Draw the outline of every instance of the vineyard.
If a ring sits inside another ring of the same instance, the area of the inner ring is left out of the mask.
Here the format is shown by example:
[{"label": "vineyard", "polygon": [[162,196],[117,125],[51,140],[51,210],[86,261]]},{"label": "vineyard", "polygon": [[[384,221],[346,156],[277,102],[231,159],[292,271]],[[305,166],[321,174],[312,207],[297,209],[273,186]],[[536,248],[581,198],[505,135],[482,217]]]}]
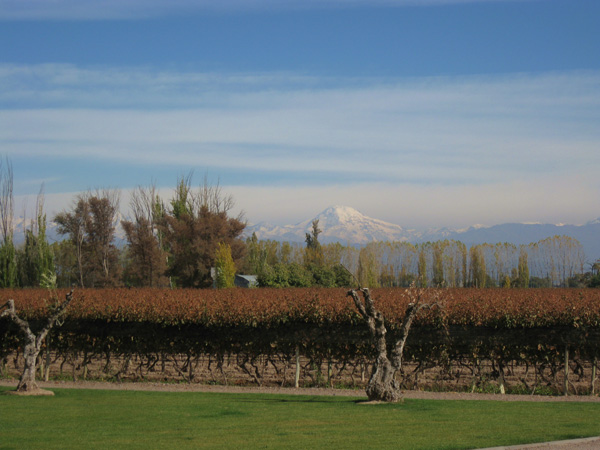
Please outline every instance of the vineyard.
[{"label": "vineyard", "polygon": [[[294,379],[314,385],[327,384],[364,385],[373,351],[368,330],[344,289],[285,289],[175,290],[147,289],[122,289],[78,290],[59,327],[55,328],[46,344],[40,367],[42,372],[85,378],[178,380],[192,382],[247,383],[293,385]],[[443,289],[444,308],[429,311],[417,318],[406,347],[407,364],[402,375],[406,388],[483,389],[489,385],[532,392],[544,389],[582,393],[594,390],[597,360],[600,355],[600,289],[460,289]],[[20,315],[35,326],[67,291],[57,291],[53,300],[47,290],[0,290],[0,305],[13,298]],[[386,317],[389,335],[396,333],[409,301],[405,289],[372,289],[377,305]],[[7,319],[0,321],[0,358],[3,374],[16,371],[19,363],[20,339],[17,328]]]}]

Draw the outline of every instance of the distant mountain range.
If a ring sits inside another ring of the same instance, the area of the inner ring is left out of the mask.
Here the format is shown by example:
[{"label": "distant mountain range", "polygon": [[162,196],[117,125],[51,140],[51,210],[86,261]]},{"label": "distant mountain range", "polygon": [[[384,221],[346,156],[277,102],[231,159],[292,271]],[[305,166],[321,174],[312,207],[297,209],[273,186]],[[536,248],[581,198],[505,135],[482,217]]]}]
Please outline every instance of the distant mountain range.
[{"label": "distant mountain range", "polygon": [[415,243],[448,239],[460,241],[468,245],[487,243],[509,242],[516,245],[527,244],[557,235],[565,235],[578,240],[582,245],[589,261],[600,259],[600,218],[583,225],[565,225],[509,223],[487,227],[479,225],[460,230],[445,228],[424,230],[406,229],[401,226],[366,216],[355,209],[347,206],[331,206],[313,218],[294,225],[276,226],[264,222],[247,227],[244,233],[250,236],[254,232],[259,239],[295,242],[304,242],[306,234],[311,231],[313,220],[319,219],[319,227],[322,231],[319,237],[321,243],[339,242],[344,244],[363,245],[373,241],[404,241]]}]

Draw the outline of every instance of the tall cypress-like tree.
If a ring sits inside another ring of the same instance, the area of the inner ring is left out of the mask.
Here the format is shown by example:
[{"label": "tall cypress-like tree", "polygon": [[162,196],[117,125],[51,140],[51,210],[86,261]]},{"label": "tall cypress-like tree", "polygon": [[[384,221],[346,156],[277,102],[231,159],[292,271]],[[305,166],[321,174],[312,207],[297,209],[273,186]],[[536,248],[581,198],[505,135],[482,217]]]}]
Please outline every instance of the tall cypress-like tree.
[{"label": "tall cypress-like tree", "polygon": [[0,243],[0,287],[8,288],[17,286],[17,261],[16,252],[13,240],[14,198],[13,191],[13,174],[12,165],[8,158],[4,162],[0,159],[0,231],[2,239]]},{"label": "tall cypress-like tree", "polygon": [[25,241],[24,245],[17,253],[17,258],[19,277],[19,284],[24,287],[28,286],[37,287],[43,284],[48,284],[55,285],[53,281],[56,276],[53,253],[47,241],[46,232],[47,225],[44,210],[44,205],[43,184],[36,200],[36,219],[31,225],[29,229],[25,230]]},{"label": "tall cypress-like tree", "polygon": [[360,250],[358,264],[358,279],[361,286],[367,288],[372,288],[379,287],[380,269],[380,262],[378,261],[377,254],[376,243],[368,244]]},{"label": "tall cypress-like tree", "polygon": [[447,245],[448,245],[447,241],[438,241],[432,244],[433,260],[432,265],[433,273],[432,284],[436,287],[440,287],[444,286],[445,282],[444,271],[444,251]]},{"label": "tall cypress-like tree", "polygon": [[216,287],[220,289],[227,288],[231,288],[235,286],[235,281],[236,267],[231,254],[231,247],[227,244],[222,242],[218,244],[215,257],[215,265]]},{"label": "tall cypress-like tree", "polygon": [[423,288],[427,287],[428,282],[427,271],[427,266],[426,251],[425,246],[421,243],[418,256],[418,285]]},{"label": "tall cypress-like tree", "polygon": [[517,283],[518,287],[525,288],[529,287],[529,278],[530,278],[528,262],[528,255],[525,246],[521,246],[519,255],[518,264],[518,276]]},{"label": "tall cypress-like tree", "polygon": [[315,219],[312,223],[311,233],[306,233],[305,242],[306,242],[305,257],[305,264],[307,267],[311,266],[315,266],[319,267],[323,265],[323,251],[320,243],[318,239],[319,234],[323,231],[319,227],[319,220]]},{"label": "tall cypress-like tree", "polygon": [[480,245],[476,245],[471,247],[470,252],[470,261],[471,283],[473,287],[483,288],[486,287],[487,275],[485,257],[482,246]]}]

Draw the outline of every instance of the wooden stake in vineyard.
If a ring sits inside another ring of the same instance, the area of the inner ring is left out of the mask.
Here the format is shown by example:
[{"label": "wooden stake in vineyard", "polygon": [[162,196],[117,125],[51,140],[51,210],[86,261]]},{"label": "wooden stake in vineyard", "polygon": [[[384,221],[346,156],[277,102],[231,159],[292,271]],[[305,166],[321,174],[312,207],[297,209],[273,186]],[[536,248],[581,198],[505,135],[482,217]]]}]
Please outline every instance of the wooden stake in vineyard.
[{"label": "wooden stake in vineyard", "polygon": [[66,296],[65,301],[59,305],[53,310],[44,327],[36,334],[32,332],[29,322],[20,318],[17,314],[15,308],[14,300],[10,299],[0,309],[7,308],[0,314],[0,318],[7,316],[18,326],[25,337],[25,344],[23,353],[24,359],[24,368],[16,390],[11,392],[26,395],[54,395],[53,392],[41,389],[36,382],[36,371],[37,359],[42,347],[44,340],[53,326],[59,318],[65,311],[72,299],[73,291],[71,290]]},{"label": "wooden stake in vineyard", "polygon": [[[366,321],[372,336],[375,341],[377,356],[373,364],[372,371],[366,390],[367,395],[370,401],[399,402],[404,399],[395,375],[402,367],[404,350],[411,326],[418,313],[422,310],[441,306],[439,290],[427,290],[423,288],[418,288],[413,285],[405,291],[411,301],[407,307],[401,327],[399,336],[389,348],[386,337],[387,331],[383,314],[376,308],[368,288],[360,288],[356,290],[351,290],[346,294],[352,297],[356,307],[361,315]],[[426,292],[432,292],[431,301],[425,303]],[[359,297],[358,291],[362,294],[363,299]]]}]

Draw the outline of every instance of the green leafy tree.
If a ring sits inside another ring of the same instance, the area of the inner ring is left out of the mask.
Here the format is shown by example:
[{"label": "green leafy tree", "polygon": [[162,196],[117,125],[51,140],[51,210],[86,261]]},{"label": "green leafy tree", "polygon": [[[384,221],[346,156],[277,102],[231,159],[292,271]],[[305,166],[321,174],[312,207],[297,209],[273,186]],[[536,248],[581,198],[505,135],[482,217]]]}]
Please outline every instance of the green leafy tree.
[{"label": "green leafy tree", "polygon": [[313,285],[313,274],[304,265],[297,263],[293,262],[288,264],[287,270],[288,276],[288,282],[289,286],[294,287],[309,287]]},{"label": "green leafy tree", "polygon": [[288,264],[278,263],[272,265],[267,264],[258,276],[258,282],[261,287],[274,287],[281,288],[290,287],[289,280],[290,276]]},{"label": "green leafy tree", "polygon": [[542,278],[540,277],[532,276],[531,278],[530,276],[529,287],[532,288],[549,288],[553,286],[552,279],[549,277]]},{"label": "green leafy tree", "polygon": [[0,287],[5,288],[17,287],[17,257],[15,248],[11,237],[8,237],[0,246]]},{"label": "green leafy tree", "polygon": [[231,288],[235,286],[235,280],[236,268],[231,253],[231,247],[227,244],[222,242],[218,244],[215,257],[216,287],[220,289],[225,288]]},{"label": "green leafy tree", "polygon": [[50,248],[54,256],[54,260],[56,276],[56,287],[63,288],[71,287],[79,283],[77,257],[75,245],[68,239],[66,239],[50,244]]},{"label": "green leafy tree", "polygon": [[47,241],[46,234],[47,224],[43,206],[44,204],[43,185],[37,199],[36,213],[37,215],[36,220],[29,229],[25,230],[25,242],[22,248],[17,251],[17,258],[19,277],[19,285],[25,287],[36,287],[41,286],[43,279],[47,280],[56,275],[55,270],[53,253]]},{"label": "green leafy tree", "polygon": [[329,268],[322,265],[315,265],[308,266],[308,269],[312,275],[313,279],[313,284],[317,286],[326,287],[336,287],[336,276],[333,270]]}]

